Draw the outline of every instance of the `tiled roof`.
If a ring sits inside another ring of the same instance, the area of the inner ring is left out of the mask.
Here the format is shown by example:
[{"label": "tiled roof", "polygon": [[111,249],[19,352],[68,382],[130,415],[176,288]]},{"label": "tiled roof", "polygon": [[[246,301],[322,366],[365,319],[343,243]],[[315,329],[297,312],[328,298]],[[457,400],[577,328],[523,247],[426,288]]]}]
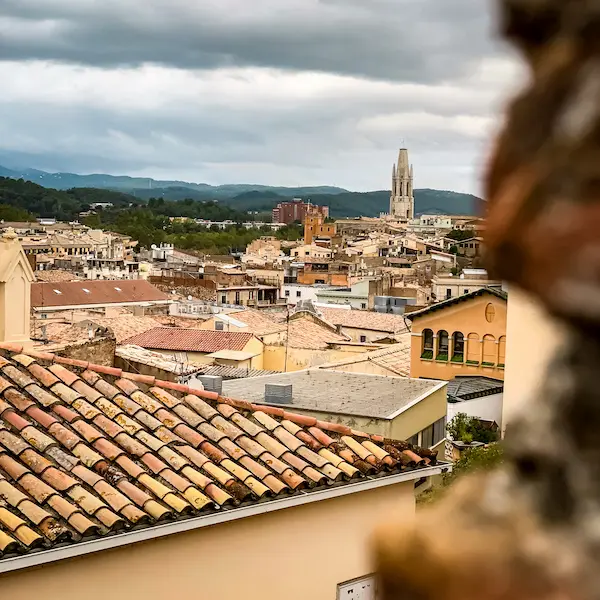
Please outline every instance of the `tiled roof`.
[{"label": "tiled roof", "polygon": [[490,395],[503,393],[504,383],[503,381],[481,376],[459,376],[449,382],[447,390],[449,402],[458,402],[482,397]]},{"label": "tiled roof", "polygon": [[[133,345],[119,345],[115,351],[115,355],[123,360],[141,364],[159,369],[165,372],[171,373],[182,376],[199,372],[200,368],[198,365],[194,365],[177,360],[176,358],[162,353],[153,351]],[[135,366],[129,370],[136,371]]]},{"label": "tiled roof", "polygon": [[335,325],[340,325],[343,327],[364,329],[384,332],[389,333],[398,333],[407,331],[407,326],[403,316],[376,312],[318,307],[324,319]]},{"label": "tiled roof", "polygon": [[46,328],[46,337],[50,343],[59,344],[69,344],[88,340],[87,331],[88,327],[94,329],[98,327],[110,329],[118,344],[133,336],[160,326],[159,322],[148,316],[138,317],[130,314],[113,317],[106,317],[95,315],[74,324],[37,320],[34,325],[34,336],[39,338],[41,325]]},{"label": "tiled roof", "polygon": [[399,376],[406,377],[410,377],[410,356],[411,336],[409,332],[398,335],[398,343],[392,344],[383,348],[363,353],[354,354],[349,358],[319,366],[320,369],[342,370],[348,365],[364,363],[368,362],[382,367]]},{"label": "tiled roof", "polygon": [[52,283],[61,282],[76,281],[81,280],[81,277],[69,271],[58,269],[47,270],[35,271],[36,280],[40,282],[47,282]]},{"label": "tiled roof", "polygon": [[252,369],[248,369],[223,365],[197,365],[198,374],[222,377],[224,380],[249,378],[275,374],[280,373],[276,371]]},{"label": "tiled roof", "polygon": [[405,471],[436,463],[436,454],[407,444],[355,431],[346,426],[286,412],[281,408],[261,406],[145,376],[44,353],[24,352],[20,346],[0,343],[0,559],[66,545],[169,521],[202,515],[215,509],[234,510],[236,506],[294,494],[303,494],[345,482]]},{"label": "tiled roof", "polygon": [[285,325],[270,318],[259,310],[251,309],[247,309],[242,311],[229,313],[230,316],[242,322],[248,326],[248,331],[258,336],[281,332],[286,330]]},{"label": "tiled roof", "polygon": [[46,307],[79,306],[130,303],[157,302],[165,302],[170,300],[169,296],[145,280],[98,280],[92,281],[58,282],[53,283],[35,282],[31,284],[31,306],[37,308]]},{"label": "tiled roof", "polygon": [[139,346],[144,348],[209,353],[213,353],[223,349],[236,350],[243,350],[253,336],[252,333],[175,328],[158,327],[127,339],[125,343]]},{"label": "tiled roof", "polygon": [[460,303],[486,294],[490,294],[502,300],[506,301],[508,297],[507,293],[499,289],[491,287],[484,287],[469,293],[464,294],[458,297],[438,302],[421,310],[406,314],[407,318],[411,320]]},{"label": "tiled roof", "polygon": [[338,334],[306,318],[299,319],[291,319],[289,323],[289,346],[293,348],[320,350],[326,349],[329,343],[342,342],[347,342],[348,338]]}]

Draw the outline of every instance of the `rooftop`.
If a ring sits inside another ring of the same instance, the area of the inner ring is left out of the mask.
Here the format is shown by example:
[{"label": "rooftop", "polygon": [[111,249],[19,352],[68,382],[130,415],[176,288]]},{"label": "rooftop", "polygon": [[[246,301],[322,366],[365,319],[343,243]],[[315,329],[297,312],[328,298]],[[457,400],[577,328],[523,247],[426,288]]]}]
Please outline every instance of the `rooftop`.
[{"label": "rooftop", "polygon": [[[252,333],[258,336],[281,332],[286,330],[286,326],[270,318],[262,312],[254,309],[246,309],[241,311],[229,313],[229,316],[242,323],[248,327],[247,331]],[[218,318],[222,318],[220,314]]]},{"label": "rooftop", "polygon": [[47,270],[35,271],[36,280],[40,282],[55,283],[60,282],[77,281],[82,279],[73,272],[60,269],[53,269]]},{"label": "rooftop", "polygon": [[140,346],[144,348],[189,352],[213,353],[222,350],[243,350],[253,336],[251,333],[189,329],[170,327],[157,327],[127,339],[124,343]]},{"label": "rooftop", "polygon": [[94,281],[56,282],[36,282],[31,284],[31,306],[38,309],[68,306],[104,305],[111,304],[136,304],[157,302],[166,303],[170,301],[169,296],[158,289],[145,280],[98,280]]},{"label": "rooftop", "polygon": [[503,393],[504,385],[503,381],[481,376],[460,376],[448,382],[448,386],[447,390],[449,402],[457,402],[469,400],[490,395]]},{"label": "rooftop", "polygon": [[380,366],[401,377],[410,377],[410,358],[411,336],[409,332],[398,335],[398,343],[387,346],[383,348],[367,352],[354,354],[349,358],[324,365],[319,366],[320,369],[327,369],[334,370],[349,365],[367,362]]},{"label": "rooftop", "polygon": [[396,481],[395,476],[413,478],[412,471],[428,473],[427,466],[436,464],[436,453],[409,444],[355,431],[346,426],[322,421],[272,407],[261,406],[147,376],[32,351],[24,353],[21,346],[0,343],[0,572],[7,571],[172,533],[244,516],[258,503],[264,513],[276,498],[280,508],[295,497],[311,502],[334,488],[361,491],[361,482]]},{"label": "rooftop", "polygon": [[398,315],[356,310],[346,310],[335,308],[325,308],[321,305],[318,310],[322,314],[324,319],[333,324],[346,327],[373,330],[388,333],[400,333],[408,330],[407,324],[402,316]]},{"label": "rooftop", "polygon": [[45,326],[46,336],[49,342],[60,344],[69,344],[87,339],[87,329],[108,328],[119,344],[135,335],[160,326],[160,322],[149,316],[135,316],[127,311],[115,317],[106,317],[102,315],[93,314],[78,320],[74,323],[69,322],[67,318],[71,316],[71,311],[68,311],[69,315],[65,315],[65,321],[60,322],[36,319],[32,326],[33,331],[32,336],[39,339],[41,332],[41,328]]},{"label": "rooftop", "polygon": [[[242,380],[232,380],[223,383],[223,393],[229,396],[243,396],[253,402],[264,404],[265,384],[292,384],[293,388],[292,402],[288,408],[319,411],[331,413],[385,419],[390,419],[431,393],[445,386],[446,382],[418,379],[397,378],[383,376],[316,369],[307,370]],[[378,398],[375,403],[372,398]]]},{"label": "rooftop", "polygon": [[163,371],[172,373],[176,375],[186,375],[198,372],[200,367],[179,361],[169,356],[133,345],[124,345],[116,348],[115,355],[127,361],[136,362],[157,368]]}]

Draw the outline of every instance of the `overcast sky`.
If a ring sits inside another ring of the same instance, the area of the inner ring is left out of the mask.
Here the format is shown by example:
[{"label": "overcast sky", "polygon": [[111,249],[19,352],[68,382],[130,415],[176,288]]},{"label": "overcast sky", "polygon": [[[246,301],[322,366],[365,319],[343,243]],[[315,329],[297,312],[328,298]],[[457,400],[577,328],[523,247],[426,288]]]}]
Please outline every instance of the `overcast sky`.
[{"label": "overcast sky", "polygon": [[51,171],[104,172],[212,183],[258,183],[274,185],[336,185],[353,190],[389,189],[392,164],[404,139],[415,168],[415,186],[479,193],[479,176],[490,135],[498,125],[502,104],[523,76],[517,63],[495,40],[490,0],[0,0],[0,165],[10,162]]}]

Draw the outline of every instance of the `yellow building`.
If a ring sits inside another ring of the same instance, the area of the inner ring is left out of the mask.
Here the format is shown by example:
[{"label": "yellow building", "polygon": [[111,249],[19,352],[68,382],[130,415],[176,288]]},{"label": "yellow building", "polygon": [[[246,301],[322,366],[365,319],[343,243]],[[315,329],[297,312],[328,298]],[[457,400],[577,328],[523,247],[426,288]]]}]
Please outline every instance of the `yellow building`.
[{"label": "yellow building", "polygon": [[446,301],[435,304],[425,309],[406,315],[412,322],[411,345],[411,377],[451,380],[460,375],[478,375],[498,379],[504,379],[507,331],[507,293],[495,288],[483,288],[474,292]]}]

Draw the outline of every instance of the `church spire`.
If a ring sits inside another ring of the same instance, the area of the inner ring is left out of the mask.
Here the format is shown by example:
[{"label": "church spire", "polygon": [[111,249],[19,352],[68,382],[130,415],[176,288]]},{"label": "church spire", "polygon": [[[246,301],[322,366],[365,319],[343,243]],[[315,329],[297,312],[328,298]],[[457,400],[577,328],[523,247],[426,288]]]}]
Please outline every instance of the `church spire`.
[{"label": "church spire", "polygon": [[400,148],[398,156],[398,164],[393,166],[392,177],[392,192],[390,200],[390,215],[400,220],[407,221],[414,218],[413,173],[413,168],[409,161],[408,150],[405,148]]}]

